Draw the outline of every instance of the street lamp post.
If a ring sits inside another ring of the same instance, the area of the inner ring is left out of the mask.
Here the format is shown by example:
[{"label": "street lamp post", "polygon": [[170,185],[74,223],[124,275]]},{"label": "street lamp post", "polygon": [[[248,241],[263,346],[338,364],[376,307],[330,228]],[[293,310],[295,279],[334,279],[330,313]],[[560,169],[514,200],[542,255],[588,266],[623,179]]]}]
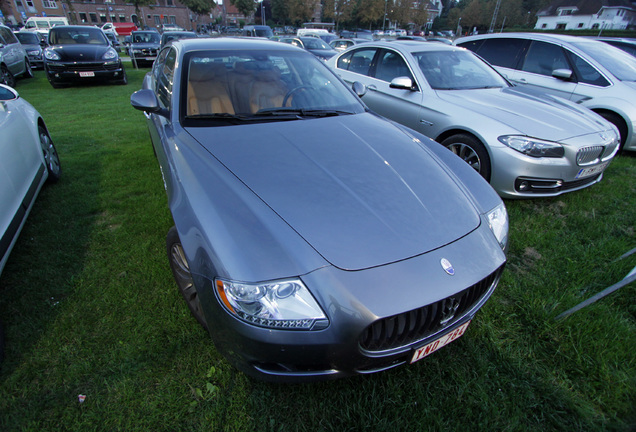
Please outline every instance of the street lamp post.
[{"label": "street lamp post", "polygon": [[383,20],[383,27],[382,29],[384,34],[385,30],[385,26],[387,17],[387,6],[388,0],[385,0],[385,8]]}]

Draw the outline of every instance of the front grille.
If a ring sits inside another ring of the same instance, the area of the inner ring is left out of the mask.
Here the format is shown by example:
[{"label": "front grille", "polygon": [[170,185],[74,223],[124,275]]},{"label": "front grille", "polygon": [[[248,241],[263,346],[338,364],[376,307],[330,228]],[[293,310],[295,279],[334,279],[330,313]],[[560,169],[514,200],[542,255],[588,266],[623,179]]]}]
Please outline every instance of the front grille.
[{"label": "front grille", "polygon": [[[364,330],[359,339],[359,343],[362,349],[369,351],[383,351],[405,346],[424,339],[460,320],[480,302],[498,280],[503,270],[503,266],[490,275],[472,286],[454,295],[417,309],[375,321]],[[451,319],[443,323],[445,310],[451,303],[456,309]]]},{"label": "front grille", "polygon": [[99,71],[116,70],[120,67],[117,62],[111,62],[107,63],[101,62],[94,62],[90,63],[71,63],[67,64],[57,63],[49,63],[48,67],[50,71],[59,72],[76,72]]},{"label": "front grille", "polygon": [[593,176],[570,182],[564,182],[561,189],[562,191],[574,189],[590,184],[595,182],[601,177],[602,173]]},{"label": "front grille", "polygon": [[604,146],[588,146],[590,147],[585,147],[578,150],[576,159],[577,161],[577,165],[582,166],[592,164],[598,161],[604,150]]}]

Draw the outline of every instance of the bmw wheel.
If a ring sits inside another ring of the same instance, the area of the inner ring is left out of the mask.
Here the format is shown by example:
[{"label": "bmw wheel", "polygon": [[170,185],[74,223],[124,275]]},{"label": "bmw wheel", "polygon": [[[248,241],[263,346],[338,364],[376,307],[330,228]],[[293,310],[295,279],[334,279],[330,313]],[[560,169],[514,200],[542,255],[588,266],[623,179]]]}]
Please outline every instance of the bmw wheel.
[{"label": "bmw wheel", "polygon": [[179,290],[186,302],[192,314],[203,327],[207,330],[208,328],[207,324],[193,279],[189,268],[189,264],[185,255],[176,227],[173,226],[168,233],[166,242],[168,258],[173,275]]},{"label": "bmw wheel", "polygon": [[457,134],[443,140],[441,144],[446,147],[476,170],[486,181],[490,181],[491,171],[491,165],[489,156],[487,151],[481,142],[472,136],[467,134]]},{"label": "bmw wheel", "polygon": [[56,183],[61,178],[61,166],[59,157],[55,147],[47,131],[43,126],[39,126],[38,129],[40,141],[48,174],[48,178],[47,181],[51,183]]}]

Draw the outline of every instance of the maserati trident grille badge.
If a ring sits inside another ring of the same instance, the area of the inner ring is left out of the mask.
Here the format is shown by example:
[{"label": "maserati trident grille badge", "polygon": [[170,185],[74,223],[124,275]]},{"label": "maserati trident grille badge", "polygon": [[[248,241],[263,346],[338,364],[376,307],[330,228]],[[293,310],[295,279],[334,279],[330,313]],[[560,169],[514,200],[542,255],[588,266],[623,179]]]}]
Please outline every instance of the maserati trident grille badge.
[{"label": "maserati trident grille badge", "polygon": [[444,270],[448,275],[452,276],[455,274],[455,270],[450,261],[445,258],[442,258],[441,261],[441,265]]}]

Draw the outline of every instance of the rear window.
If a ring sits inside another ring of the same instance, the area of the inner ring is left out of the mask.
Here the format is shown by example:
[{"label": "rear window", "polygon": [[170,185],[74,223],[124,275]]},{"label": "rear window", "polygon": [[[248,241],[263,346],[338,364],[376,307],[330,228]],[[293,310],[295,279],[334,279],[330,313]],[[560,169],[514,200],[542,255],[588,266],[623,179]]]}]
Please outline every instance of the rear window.
[{"label": "rear window", "polygon": [[525,52],[528,42],[527,40],[512,38],[494,38],[485,40],[480,44],[476,44],[466,43],[458,45],[472,50],[487,61],[493,65],[512,69],[516,69],[520,59]]}]

